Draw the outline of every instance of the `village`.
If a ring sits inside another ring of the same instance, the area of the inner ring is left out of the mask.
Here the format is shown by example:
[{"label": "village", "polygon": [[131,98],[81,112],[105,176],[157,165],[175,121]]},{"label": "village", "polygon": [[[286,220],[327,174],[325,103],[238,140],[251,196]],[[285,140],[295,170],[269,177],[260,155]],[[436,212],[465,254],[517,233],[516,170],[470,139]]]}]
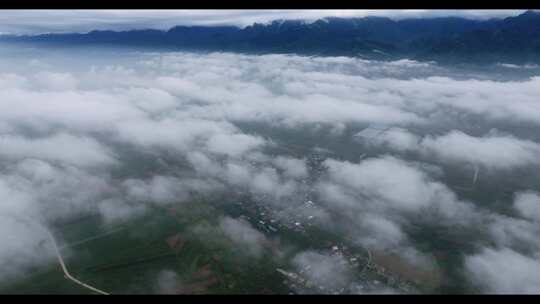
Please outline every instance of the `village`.
[{"label": "village", "polygon": [[318,229],[315,224],[316,216],[309,213],[310,209],[314,215],[319,207],[313,200],[307,200],[302,205],[303,212],[286,216],[278,215],[276,211],[266,204],[253,201],[234,203],[246,213],[239,217],[250,222],[260,230],[272,235],[285,235],[290,233],[310,240],[314,247],[328,252],[332,255],[340,257],[342,261],[346,262],[348,267],[355,270],[357,280],[349,287],[344,287],[337,289],[315,283],[307,278],[306,274],[310,269],[309,265],[296,272],[279,268],[275,270],[283,275],[286,283],[294,290],[302,290],[308,293],[337,294],[360,293],[368,293],[374,290],[379,290],[385,287],[395,290],[400,293],[414,293],[417,289],[414,283],[402,278],[375,262],[369,249],[363,248],[359,250],[357,245],[351,246],[345,237],[340,241],[337,236],[335,240],[324,240],[317,236],[310,235]]}]

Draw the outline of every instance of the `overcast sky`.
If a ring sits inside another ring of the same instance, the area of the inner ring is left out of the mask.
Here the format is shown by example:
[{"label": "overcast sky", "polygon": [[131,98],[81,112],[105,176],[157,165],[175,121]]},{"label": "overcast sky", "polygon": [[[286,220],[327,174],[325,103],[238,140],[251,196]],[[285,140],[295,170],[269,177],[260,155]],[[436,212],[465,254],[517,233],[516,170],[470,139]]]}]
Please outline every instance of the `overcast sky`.
[{"label": "overcast sky", "polygon": [[375,15],[380,16],[386,16],[397,19],[415,17],[459,16],[478,19],[513,16],[523,12],[523,10],[0,10],[0,34],[27,34],[51,32],[85,32],[96,29],[106,29],[119,30],[145,28],[167,29],[175,25],[223,25],[221,24],[244,26],[257,22],[265,22],[277,19],[304,19],[311,20],[329,16],[336,16],[345,17]]}]

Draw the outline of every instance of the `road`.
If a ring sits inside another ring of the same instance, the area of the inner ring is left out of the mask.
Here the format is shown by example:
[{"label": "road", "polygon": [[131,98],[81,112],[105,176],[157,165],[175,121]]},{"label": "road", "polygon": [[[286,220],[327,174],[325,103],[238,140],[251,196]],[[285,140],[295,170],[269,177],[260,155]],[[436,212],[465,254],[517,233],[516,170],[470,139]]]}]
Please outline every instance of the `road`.
[{"label": "road", "polygon": [[58,248],[57,243],[54,237],[50,231],[46,228],[42,226],[39,222],[34,220],[31,218],[17,214],[12,214],[13,217],[33,225],[41,230],[46,233],[53,246],[55,250],[56,255],[61,266],[65,278],[94,292],[104,295],[110,295],[106,292],[89,285],[77,279],[70,274],[60,253],[60,249]]},{"label": "road", "polygon": [[105,292],[80,281],[72,276],[69,272],[60,253],[60,251],[57,245],[56,241],[54,237],[47,229],[43,228],[42,228],[47,234],[52,243],[56,253],[57,257],[65,276],[65,278],[70,280],[77,284],[78,284],[97,293],[104,295],[109,295],[109,293]]}]

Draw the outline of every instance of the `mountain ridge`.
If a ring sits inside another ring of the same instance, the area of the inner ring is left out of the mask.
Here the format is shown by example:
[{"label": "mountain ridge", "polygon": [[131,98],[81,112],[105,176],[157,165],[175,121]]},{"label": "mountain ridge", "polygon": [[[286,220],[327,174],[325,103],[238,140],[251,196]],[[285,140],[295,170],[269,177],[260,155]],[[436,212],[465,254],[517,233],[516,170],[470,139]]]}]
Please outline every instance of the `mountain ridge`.
[{"label": "mountain ridge", "polygon": [[138,46],[184,50],[226,51],[246,53],[291,53],[303,55],[336,56],[357,56],[378,59],[395,59],[408,58],[422,60],[455,60],[485,62],[498,61],[521,62],[540,62],[540,12],[529,10],[517,16],[500,19],[476,20],[454,17],[419,18],[395,20],[385,17],[362,17],[350,18],[328,17],[309,22],[302,20],[275,20],[266,24],[256,23],[243,28],[232,26],[193,26],[179,25],[166,30],[145,29],[124,31],[96,30],[84,33],[45,34],[30,36],[1,36],[0,41],[11,42],[41,43],[53,45],[63,44],[68,45],[111,45]]}]

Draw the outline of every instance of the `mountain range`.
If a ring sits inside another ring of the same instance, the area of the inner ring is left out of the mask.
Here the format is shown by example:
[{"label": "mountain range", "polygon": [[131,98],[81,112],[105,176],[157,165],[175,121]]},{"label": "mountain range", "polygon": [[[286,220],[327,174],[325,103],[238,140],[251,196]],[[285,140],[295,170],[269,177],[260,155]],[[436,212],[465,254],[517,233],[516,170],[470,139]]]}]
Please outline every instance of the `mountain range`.
[{"label": "mountain range", "polygon": [[8,35],[0,37],[0,42],[37,43],[51,45],[65,44],[70,45],[115,45],[160,48],[179,50],[224,51],[261,54],[266,53],[292,53],[304,55],[333,56],[356,56],[375,59],[394,59],[407,58],[419,60],[493,62],[501,61],[518,63],[531,62],[540,62],[540,12],[529,10],[517,16],[502,19],[474,20],[456,17],[423,18],[396,20],[383,17],[342,18],[330,17],[311,22],[299,20],[278,20],[265,24],[258,23],[242,28],[231,26],[177,26],[165,31],[150,29],[122,31],[93,31],[86,33],[47,34],[22,36]]}]

